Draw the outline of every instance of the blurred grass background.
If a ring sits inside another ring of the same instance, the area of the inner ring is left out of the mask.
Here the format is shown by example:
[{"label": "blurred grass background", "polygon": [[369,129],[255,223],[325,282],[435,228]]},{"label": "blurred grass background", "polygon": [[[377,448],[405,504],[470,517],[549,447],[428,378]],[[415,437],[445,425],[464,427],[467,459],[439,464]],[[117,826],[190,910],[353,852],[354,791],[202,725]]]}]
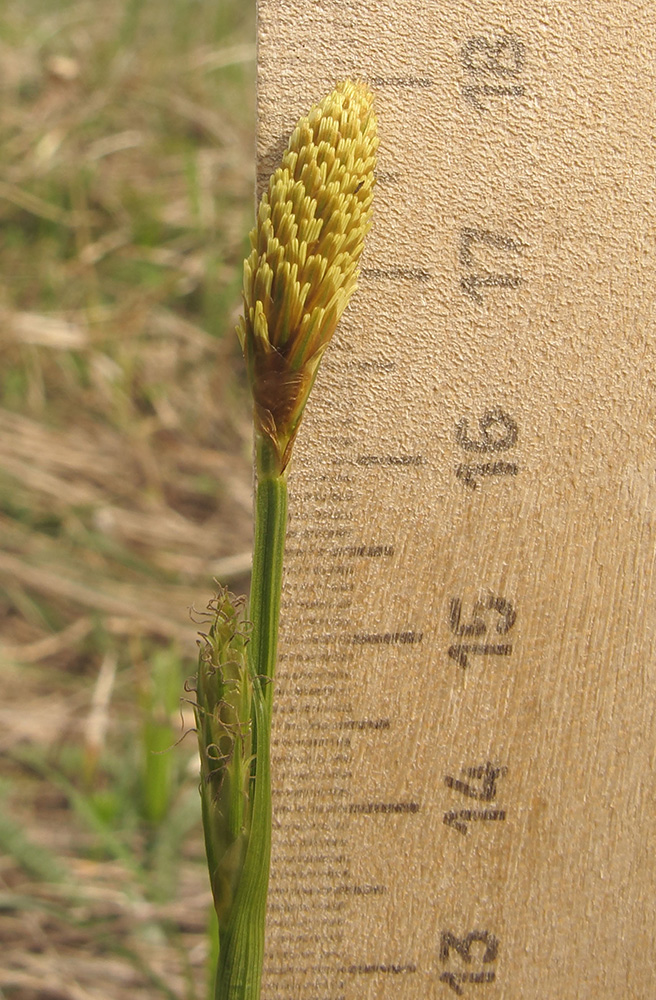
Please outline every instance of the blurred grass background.
[{"label": "blurred grass background", "polygon": [[194,669],[196,629],[188,609],[205,607],[215,577],[239,591],[247,587],[250,553],[250,419],[234,325],[238,314],[241,268],[253,211],[254,3],[246,0],[5,0],[0,11],[0,620],[0,998],[30,1000],[112,1000],[120,998],[205,998],[209,898],[201,835],[194,736],[175,743],[193,723],[182,685]]}]

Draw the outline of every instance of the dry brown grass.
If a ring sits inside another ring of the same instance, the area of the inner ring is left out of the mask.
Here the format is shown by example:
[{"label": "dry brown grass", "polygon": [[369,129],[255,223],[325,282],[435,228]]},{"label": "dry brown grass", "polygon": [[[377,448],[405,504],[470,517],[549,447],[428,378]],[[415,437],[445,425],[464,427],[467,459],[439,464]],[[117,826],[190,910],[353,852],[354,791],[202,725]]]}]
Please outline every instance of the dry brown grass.
[{"label": "dry brown grass", "polygon": [[205,605],[215,576],[242,589],[248,581],[250,551],[250,424],[234,330],[238,310],[241,266],[252,209],[253,5],[235,0],[126,0],[102,5],[93,0],[9,0],[3,7],[0,41],[0,666],[3,678],[0,731],[0,998],[70,1000],[202,996],[209,896],[203,865],[192,740],[160,758],[172,784],[163,816],[147,802],[135,776],[152,750],[153,731],[178,733],[177,705],[159,689],[153,662],[169,677],[192,670],[195,632],[188,608]]}]

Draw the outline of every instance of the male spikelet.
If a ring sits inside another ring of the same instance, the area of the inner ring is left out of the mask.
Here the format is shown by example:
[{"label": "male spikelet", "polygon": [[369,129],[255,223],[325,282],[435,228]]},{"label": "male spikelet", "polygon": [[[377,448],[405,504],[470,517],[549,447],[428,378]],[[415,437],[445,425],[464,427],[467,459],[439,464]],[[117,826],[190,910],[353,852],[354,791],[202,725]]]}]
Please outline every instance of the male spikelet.
[{"label": "male spikelet", "polygon": [[358,264],[371,220],[377,133],[371,93],[363,83],[343,82],[298,122],[279,168],[273,173],[259,206],[256,225],[251,234],[252,251],[244,266],[244,316],[238,327],[254,401],[256,431],[266,436],[274,447],[281,473],[286,467],[304,407],[323,354],[357,282]]}]

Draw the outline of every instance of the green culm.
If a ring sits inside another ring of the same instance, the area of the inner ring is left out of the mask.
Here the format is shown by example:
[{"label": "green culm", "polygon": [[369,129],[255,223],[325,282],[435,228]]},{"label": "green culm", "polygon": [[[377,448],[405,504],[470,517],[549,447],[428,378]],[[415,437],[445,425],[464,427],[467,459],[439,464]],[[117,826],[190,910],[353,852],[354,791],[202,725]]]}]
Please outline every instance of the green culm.
[{"label": "green culm", "polygon": [[211,625],[201,647],[196,688],[196,713],[201,762],[202,812],[209,871],[219,929],[219,951],[214,1000],[259,1000],[271,842],[270,736],[287,509],[287,471],[296,434],[322,357],[357,282],[359,261],[371,222],[377,135],[372,95],[364,83],[345,81],[298,122],[282,160],[261,199],[251,239],[251,253],[244,265],[244,313],[238,328],[253,399],[256,473],[255,528],[251,590],[247,609],[227,591],[221,591],[211,606]]}]

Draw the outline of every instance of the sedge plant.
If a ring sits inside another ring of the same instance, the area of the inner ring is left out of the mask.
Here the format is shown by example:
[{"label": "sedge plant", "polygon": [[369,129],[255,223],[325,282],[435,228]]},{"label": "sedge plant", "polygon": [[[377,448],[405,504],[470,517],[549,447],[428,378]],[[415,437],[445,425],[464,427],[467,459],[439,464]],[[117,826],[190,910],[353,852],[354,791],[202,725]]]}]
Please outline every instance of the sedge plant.
[{"label": "sedge plant", "polygon": [[253,399],[256,476],[254,549],[249,603],[222,590],[210,605],[210,626],[202,641],[196,685],[196,715],[201,761],[201,802],[207,857],[219,932],[219,950],[214,1000],[259,1000],[271,842],[270,738],[287,508],[287,475],[294,442],[319,364],[357,282],[359,260],[371,220],[377,133],[371,93],[363,83],[345,81],[298,122],[282,160],[261,199],[251,239],[251,252],[244,265],[244,311],[238,329]]}]

